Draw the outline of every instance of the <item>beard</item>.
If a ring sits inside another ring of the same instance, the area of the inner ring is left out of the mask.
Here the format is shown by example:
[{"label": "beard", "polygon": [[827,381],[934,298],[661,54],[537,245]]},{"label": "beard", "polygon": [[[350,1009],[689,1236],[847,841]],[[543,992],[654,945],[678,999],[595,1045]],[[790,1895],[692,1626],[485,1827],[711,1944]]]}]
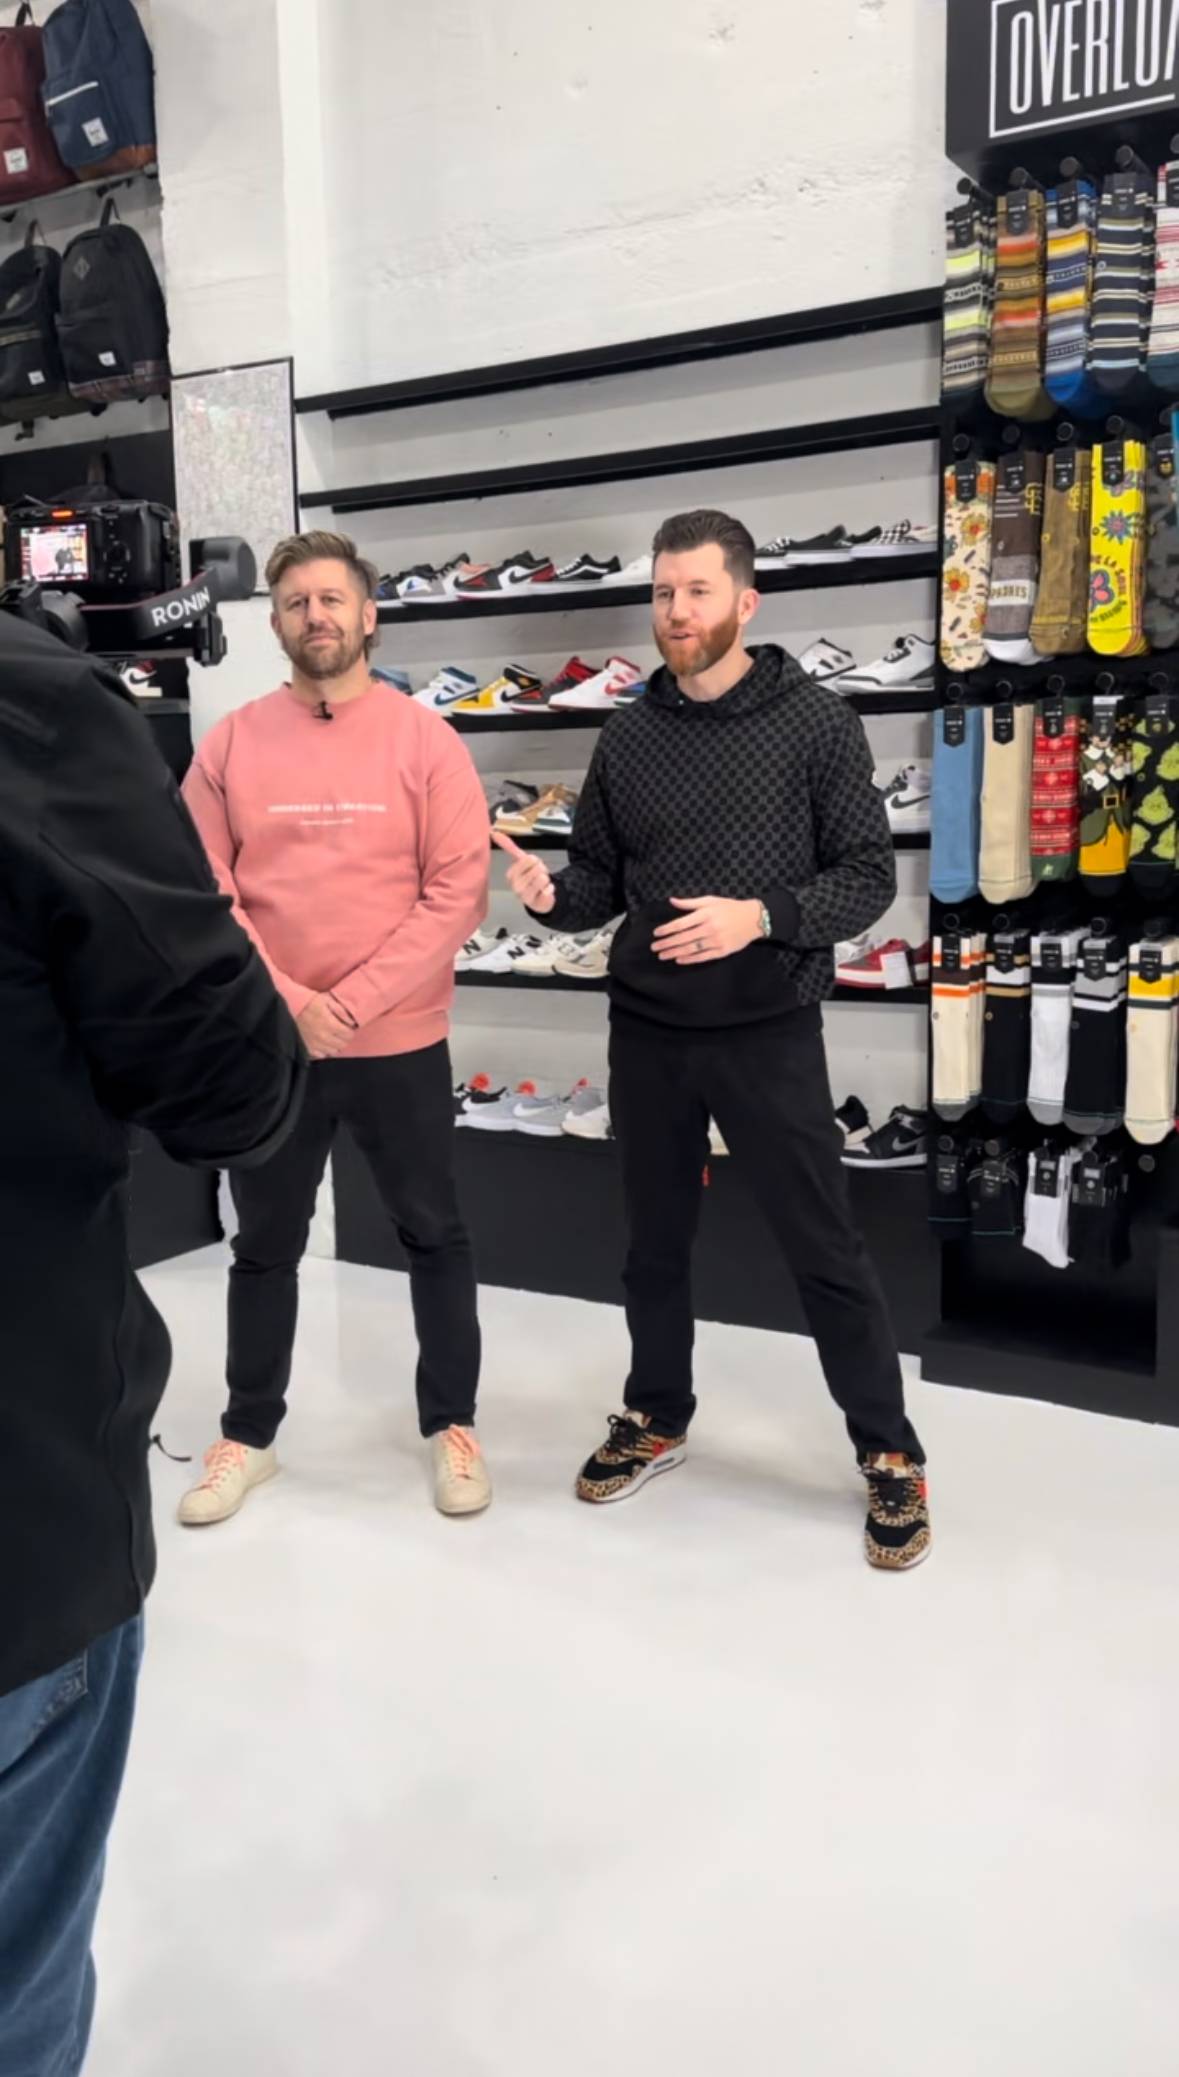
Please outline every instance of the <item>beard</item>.
[{"label": "beard", "polygon": [[697,676],[708,670],[731,650],[738,639],[740,631],[739,618],[735,607],[730,617],[692,642],[678,642],[667,640],[656,631],[655,639],[660,652],[674,675],[680,678]]},{"label": "beard", "polygon": [[305,678],[316,682],[329,681],[347,674],[365,653],[366,638],[362,628],[352,633],[342,635],[329,642],[283,641],[281,645],[289,659]]}]

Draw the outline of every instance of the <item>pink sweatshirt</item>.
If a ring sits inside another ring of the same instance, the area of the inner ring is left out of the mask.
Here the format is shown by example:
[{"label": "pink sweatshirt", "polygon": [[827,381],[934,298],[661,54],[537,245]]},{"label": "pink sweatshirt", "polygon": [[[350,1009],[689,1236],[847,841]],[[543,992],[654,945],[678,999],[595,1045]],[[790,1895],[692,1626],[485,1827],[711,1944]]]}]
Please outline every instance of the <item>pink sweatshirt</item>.
[{"label": "pink sweatshirt", "polygon": [[424,1048],[447,1036],[456,952],[486,914],[489,853],[487,806],[474,766],[460,738],[443,719],[376,679],[365,696],[336,708],[330,721],[319,719],[285,686],[227,716],[205,737],[182,787],[218,880],[296,1017],[315,993],[331,992],[360,1027],[344,1057],[372,1057]]}]

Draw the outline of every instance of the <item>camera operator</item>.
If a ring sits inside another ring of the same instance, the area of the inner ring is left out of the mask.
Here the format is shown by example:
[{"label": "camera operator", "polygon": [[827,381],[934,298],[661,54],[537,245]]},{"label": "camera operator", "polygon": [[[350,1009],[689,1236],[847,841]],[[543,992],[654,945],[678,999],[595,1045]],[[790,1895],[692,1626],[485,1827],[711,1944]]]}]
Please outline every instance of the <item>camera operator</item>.
[{"label": "camera operator", "polygon": [[127,1755],[142,1642],[142,1606],[155,1569],[148,1471],[149,1427],[169,1374],[169,1335],[127,1262],[128,1125],[150,1127],[177,1158],[212,1167],[265,1161],[293,1128],[307,1068],[294,1026],[257,955],[216,889],[193,825],[132,701],[115,677],[7,611],[0,617],[0,1277],[0,2068],[4,2077],[46,2077],[82,2067],[96,1983],[90,1949],[105,1847]]}]

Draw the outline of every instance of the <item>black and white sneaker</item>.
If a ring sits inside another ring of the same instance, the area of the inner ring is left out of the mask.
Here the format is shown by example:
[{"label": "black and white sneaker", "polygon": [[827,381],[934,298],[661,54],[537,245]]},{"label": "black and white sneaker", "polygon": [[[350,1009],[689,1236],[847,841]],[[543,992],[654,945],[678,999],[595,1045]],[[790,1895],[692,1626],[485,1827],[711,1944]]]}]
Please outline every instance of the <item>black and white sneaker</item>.
[{"label": "black and white sneaker", "polygon": [[917,553],[931,554],[938,546],[937,529],[931,525],[903,520],[890,527],[873,529],[852,541],[852,554],[857,557],[889,557]]},{"label": "black and white sneaker", "polygon": [[884,796],[890,830],[895,834],[929,834],[931,826],[931,768],[928,761],[919,760],[901,768],[891,780],[882,784],[878,778],[875,782]]},{"label": "black and white sneaker", "polygon": [[934,682],[934,644],[927,639],[909,633],[898,637],[893,647],[881,658],[870,664],[844,671],[839,680],[839,691],[886,692],[902,688],[906,690],[932,690]]},{"label": "black and white sneaker", "polygon": [[923,1168],[926,1163],[928,1124],[927,1114],[898,1105],[883,1126],[867,1134],[860,1144],[846,1148],[841,1158],[845,1166],[872,1170]]},{"label": "black and white sneaker", "polygon": [[473,570],[468,574],[455,576],[453,590],[456,597],[476,597],[507,594],[530,586],[534,582],[552,580],[555,574],[551,559],[534,556],[530,550],[507,558],[496,566]]},{"label": "black and white sneaker", "polygon": [[506,1085],[496,1086],[488,1075],[481,1073],[455,1086],[453,1091],[456,1126],[470,1125],[472,1116],[488,1106],[499,1104],[507,1094]]},{"label": "black and white sneaker", "polygon": [[851,556],[850,538],[841,524],[822,534],[801,540],[786,536],[778,537],[755,550],[755,563],[784,567],[818,565],[846,562]]},{"label": "black and white sneaker", "polygon": [[851,1148],[862,1146],[867,1140],[871,1132],[870,1114],[860,1098],[853,1094],[835,1111],[835,1118],[843,1135],[845,1151]]},{"label": "black and white sneaker", "polygon": [[855,659],[850,651],[827,638],[819,638],[797,658],[799,668],[818,683],[842,681],[845,672],[855,667]]},{"label": "black and white sneaker", "polygon": [[554,581],[558,583],[574,583],[600,581],[620,573],[620,559],[616,556],[604,560],[588,554],[581,554],[569,563],[557,567]]}]

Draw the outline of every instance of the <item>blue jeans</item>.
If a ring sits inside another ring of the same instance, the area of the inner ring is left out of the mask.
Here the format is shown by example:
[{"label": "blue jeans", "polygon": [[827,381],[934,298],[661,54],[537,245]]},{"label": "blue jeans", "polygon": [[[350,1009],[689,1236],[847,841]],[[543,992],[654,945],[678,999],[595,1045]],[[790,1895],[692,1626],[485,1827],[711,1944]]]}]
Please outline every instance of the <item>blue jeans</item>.
[{"label": "blue jeans", "polygon": [[119,1795],[130,1738],[143,1641],[142,1614],[95,1643],[68,1666],[0,1698],[0,2070],[4,2077],[75,2077],[85,2058],[94,2010],[96,1981],[90,1949],[103,1875],[106,1843]]}]

